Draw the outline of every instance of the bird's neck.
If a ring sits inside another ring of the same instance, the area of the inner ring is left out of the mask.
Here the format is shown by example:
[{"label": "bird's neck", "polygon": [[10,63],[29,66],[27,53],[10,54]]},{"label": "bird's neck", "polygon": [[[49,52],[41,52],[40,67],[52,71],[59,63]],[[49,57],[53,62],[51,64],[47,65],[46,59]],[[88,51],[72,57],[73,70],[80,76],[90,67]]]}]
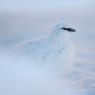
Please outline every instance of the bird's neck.
[{"label": "bird's neck", "polygon": [[58,42],[63,41],[67,41],[69,38],[69,33],[65,31],[61,31],[59,32],[52,32],[49,38],[49,39],[51,42],[55,42],[58,41],[56,42],[60,41]]}]

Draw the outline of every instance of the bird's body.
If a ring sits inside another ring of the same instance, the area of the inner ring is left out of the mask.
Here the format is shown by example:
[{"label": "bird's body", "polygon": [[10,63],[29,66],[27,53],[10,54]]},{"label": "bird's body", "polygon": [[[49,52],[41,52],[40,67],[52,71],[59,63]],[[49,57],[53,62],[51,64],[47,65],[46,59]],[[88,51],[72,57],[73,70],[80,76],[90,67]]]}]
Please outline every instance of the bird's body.
[{"label": "bird's body", "polygon": [[16,50],[18,54],[18,55],[27,56],[25,57],[29,58],[34,61],[35,60],[36,62],[40,62],[39,61],[43,64],[50,68],[52,68],[52,67],[56,69],[59,72],[68,71],[71,67],[72,69],[73,64],[72,64],[74,57],[74,48],[72,43],[69,39],[69,33],[65,30],[62,29],[62,25],[64,28],[64,25],[62,24],[58,24],[60,25],[57,25],[53,31],[54,32],[51,32],[50,36],[43,39],[33,40],[35,41],[30,40],[28,43],[28,41],[22,45],[23,44],[20,44],[20,48],[16,48]]}]

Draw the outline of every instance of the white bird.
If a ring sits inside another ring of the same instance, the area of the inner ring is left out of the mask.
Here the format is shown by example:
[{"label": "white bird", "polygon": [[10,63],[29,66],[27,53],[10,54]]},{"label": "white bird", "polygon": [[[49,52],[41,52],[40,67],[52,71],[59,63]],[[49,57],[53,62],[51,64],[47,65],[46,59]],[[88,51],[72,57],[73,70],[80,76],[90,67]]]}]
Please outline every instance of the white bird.
[{"label": "white bird", "polygon": [[73,64],[72,63],[75,56],[74,57],[75,53],[74,50],[75,52],[75,50],[73,45],[69,38],[69,32],[75,32],[75,29],[69,27],[62,23],[57,25],[56,25],[52,32],[51,32],[50,36],[44,39],[40,39],[32,41],[32,39],[30,42],[30,40],[23,44],[17,45],[16,50],[15,50],[19,56],[20,55],[25,56],[31,59],[31,61],[34,60],[32,61],[36,60],[36,62],[42,61],[40,62],[50,68],[54,67],[56,71],[57,70],[59,72],[68,71],[71,67],[72,69]]}]

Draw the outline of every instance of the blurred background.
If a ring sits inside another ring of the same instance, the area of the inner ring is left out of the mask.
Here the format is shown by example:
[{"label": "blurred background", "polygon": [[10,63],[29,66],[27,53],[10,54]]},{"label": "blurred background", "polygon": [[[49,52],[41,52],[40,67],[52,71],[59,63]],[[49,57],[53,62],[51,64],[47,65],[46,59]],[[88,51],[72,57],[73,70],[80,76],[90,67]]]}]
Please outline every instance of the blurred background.
[{"label": "blurred background", "polygon": [[61,22],[65,22],[65,23],[69,24],[69,26],[74,28],[78,31],[77,32],[72,34],[72,40],[75,45],[77,53],[77,56],[74,70],[77,72],[73,74],[77,75],[76,76],[71,78],[71,81],[78,80],[77,83],[81,88],[86,87],[95,89],[95,0],[46,0],[48,1],[44,0],[0,0],[0,50],[2,50],[6,51],[6,52],[16,44],[27,38],[32,37],[37,37],[44,35],[48,35],[51,31],[54,25]]}]

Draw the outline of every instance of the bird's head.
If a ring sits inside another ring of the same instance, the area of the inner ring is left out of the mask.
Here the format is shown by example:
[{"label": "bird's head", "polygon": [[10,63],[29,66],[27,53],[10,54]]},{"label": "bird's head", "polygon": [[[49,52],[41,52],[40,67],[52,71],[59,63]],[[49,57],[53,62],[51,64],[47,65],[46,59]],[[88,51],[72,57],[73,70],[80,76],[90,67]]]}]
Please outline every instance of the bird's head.
[{"label": "bird's head", "polygon": [[53,32],[52,32],[50,37],[52,38],[56,37],[54,38],[58,38],[58,37],[63,39],[64,37],[64,41],[65,40],[70,37],[69,34],[69,33],[76,32],[76,30],[70,27],[68,27],[70,26],[63,23],[60,24],[58,24],[53,28]]}]

